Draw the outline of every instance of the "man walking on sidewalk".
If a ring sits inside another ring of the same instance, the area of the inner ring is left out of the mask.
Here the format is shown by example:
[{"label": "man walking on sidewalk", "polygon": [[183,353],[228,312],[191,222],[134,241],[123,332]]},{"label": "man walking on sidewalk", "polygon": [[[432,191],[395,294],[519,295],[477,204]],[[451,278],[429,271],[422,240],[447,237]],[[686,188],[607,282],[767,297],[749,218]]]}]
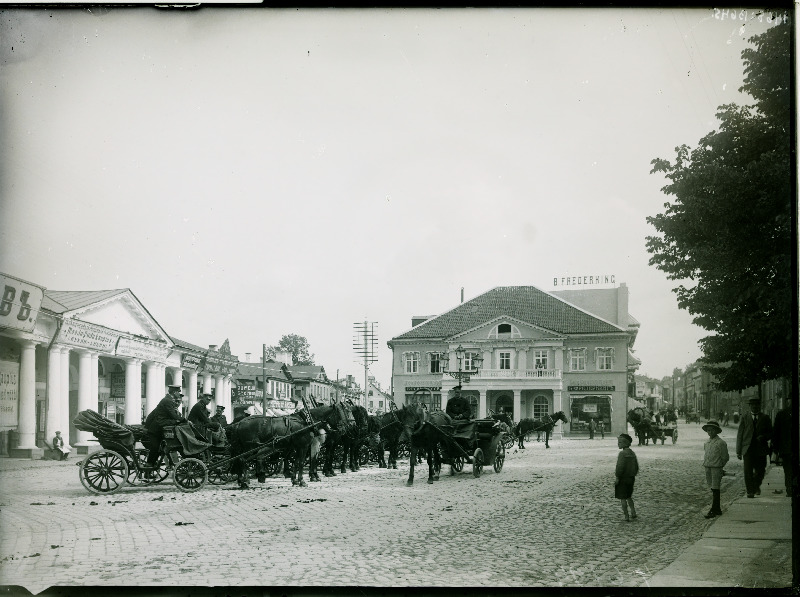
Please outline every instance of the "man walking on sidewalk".
[{"label": "man walking on sidewalk", "polygon": [[790,395],[785,402],[785,408],[778,412],[775,417],[772,443],[773,451],[777,453],[782,463],[784,474],[786,493],[787,498],[792,496],[792,424],[791,401]]},{"label": "man walking on sidewalk", "polygon": [[768,415],[760,413],[761,398],[754,397],[749,400],[750,412],[741,417],[737,434],[736,449],[737,458],[743,460],[746,491],[748,499],[761,494],[760,489],[765,473],[769,450],[768,445],[772,432],[772,425]]}]

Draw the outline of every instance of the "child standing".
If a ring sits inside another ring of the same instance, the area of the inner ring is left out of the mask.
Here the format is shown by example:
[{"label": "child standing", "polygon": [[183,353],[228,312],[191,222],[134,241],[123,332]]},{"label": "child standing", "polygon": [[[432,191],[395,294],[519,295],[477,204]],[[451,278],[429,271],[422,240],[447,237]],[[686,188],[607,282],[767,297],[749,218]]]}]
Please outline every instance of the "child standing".
[{"label": "child standing", "polygon": [[706,480],[712,491],[712,506],[704,518],[712,518],[722,514],[720,503],[720,484],[723,473],[723,468],[730,458],[726,442],[719,437],[722,429],[716,420],[710,420],[701,428],[708,433],[709,439],[704,445],[704,459],[703,463],[706,473]]},{"label": "child standing", "polygon": [[[616,480],[615,487],[615,497],[621,501],[622,508],[626,522],[637,518],[637,516],[632,496],[635,478],[639,469],[637,457],[630,447],[632,443],[632,437],[624,433],[618,436],[618,446],[621,451],[618,457],[615,473]],[[630,517],[629,515],[628,506],[630,506]]]}]

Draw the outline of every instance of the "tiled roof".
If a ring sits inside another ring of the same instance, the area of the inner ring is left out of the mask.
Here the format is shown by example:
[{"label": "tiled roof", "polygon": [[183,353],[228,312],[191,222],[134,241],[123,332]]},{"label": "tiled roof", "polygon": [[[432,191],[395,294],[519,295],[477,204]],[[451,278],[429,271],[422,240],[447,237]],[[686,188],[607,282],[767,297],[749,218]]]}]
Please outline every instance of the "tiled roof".
[{"label": "tiled roof", "polygon": [[474,328],[502,316],[510,317],[561,334],[610,333],[624,331],[620,328],[596,317],[556,297],[533,286],[506,286],[495,288],[417,326],[393,339],[446,338]]},{"label": "tiled roof", "polygon": [[288,369],[292,377],[296,379],[307,380],[305,379],[317,380],[320,376],[324,377],[324,367],[315,365],[293,365],[288,367]]},{"label": "tiled roof", "polygon": [[43,307],[56,313],[62,313],[76,309],[99,302],[111,297],[127,292],[129,289],[116,289],[114,290],[92,291],[58,291],[46,290],[44,294],[45,299],[42,304]]},{"label": "tiled roof", "polygon": [[267,377],[276,378],[289,381],[283,372],[281,366],[283,364],[267,361],[263,368],[261,362],[255,363],[239,362],[238,367],[238,376],[243,377],[261,377],[265,372]]},{"label": "tiled roof", "polygon": [[208,349],[199,346],[176,338],[171,336],[173,343],[180,348],[185,348],[196,351],[201,352],[206,352]]}]

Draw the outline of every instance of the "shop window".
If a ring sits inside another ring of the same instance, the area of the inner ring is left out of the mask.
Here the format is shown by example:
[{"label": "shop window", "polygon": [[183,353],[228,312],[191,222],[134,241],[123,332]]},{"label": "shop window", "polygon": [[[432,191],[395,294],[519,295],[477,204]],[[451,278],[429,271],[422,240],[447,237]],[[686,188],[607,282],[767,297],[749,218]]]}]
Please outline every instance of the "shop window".
[{"label": "shop window", "polygon": [[405,403],[410,406],[418,404],[425,405],[430,412],[441,410],[441,393],[418,392],[420,393],[407,393],[405,396]]}]

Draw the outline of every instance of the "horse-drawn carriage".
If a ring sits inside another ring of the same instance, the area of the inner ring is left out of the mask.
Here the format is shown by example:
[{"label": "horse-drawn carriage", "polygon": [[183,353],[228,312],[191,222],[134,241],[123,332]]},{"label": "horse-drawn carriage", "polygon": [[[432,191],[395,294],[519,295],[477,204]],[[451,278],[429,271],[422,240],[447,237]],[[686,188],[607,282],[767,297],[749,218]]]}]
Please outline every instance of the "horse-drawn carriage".
[{"label": "horse-drawn carriage", "polygon": [[651,432],[648,439],[652,439],[654,446],[657,440],[660,440],[662,445],[664,444],[667,437],[671,437],[673,445],[677,442],[678,436],[677,422],[672,422],[660,425],[653,423],[650,426]]},{"label": "horse-drawn carriage", "polygon": [[465,464],[471,464],[473,475],[479,478],[484,467],[491,464],[495,472],[499,473],[503,468],[505,457],[505,448],[502,426],[495,420],[491,418],[459,421],[454,421],[452,428],[442,427],[442,438],[439,444],[442,452],[440,461],[451,466],[450,474],[452,475],[463,470]]},{"label": "horse-drawn carriage", "polygon": [[639,445],[648,445],[651,440],[654,446],[659,439],[663,445],[667,437],[671,437],[673,445],[677,442],[678,436],[677,418],[672,410],[665,414],[663,423],[651,420],[649,411],[641,407],[636,407],[628,412],[627,421],[633,428],[638,441]]},{"label": "horse-drawn carriage", "polygon": [[73,420],[77,429],[93,433],[103,449],[92,453],[79,463],[79,479],[86,489],[93,493],[107,495],[117,492],[126,485],[148,485],[163,482],[171,473],[174,484],[183,492],[193,492],[202,488],[207,481],[213,484],[224,484],[236,478],[232,471],[237,462],[246,472],[247,464],[255,460],[270,461],[281,452],[286,441],[302,433],[309,433],[324,423],[315,423],[232,455],[229,446],[214,447],[211,443],[201,439],[195,434],[191,423],[165,427],[155,466],[148,464],[149,450],[136,448],[136,442],[141,442],[147,432],[142,425],[120,425],[91,410],[83,410]]}]

